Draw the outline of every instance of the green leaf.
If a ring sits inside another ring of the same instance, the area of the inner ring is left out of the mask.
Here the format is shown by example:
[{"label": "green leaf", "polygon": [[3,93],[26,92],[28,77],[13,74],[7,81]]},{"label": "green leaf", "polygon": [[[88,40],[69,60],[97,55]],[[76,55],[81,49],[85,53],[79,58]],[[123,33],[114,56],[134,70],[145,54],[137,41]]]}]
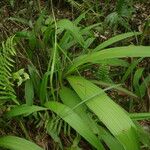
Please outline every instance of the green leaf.
[{"label": "green leaf", "polygon": [[36,95],[39,96],[40,82],[40,76],[37,69],[34,67],[36,66],[30,65],[29,64],[28,69],[30,76],[30,78],[33,84],[34,90]]},{"label": "green leaf", "polygon": [[148,146],[147,150],[148,149],[150,148],[150,136],[149,132],[146,132],[148,131],[143,128],[145,127],[143,127],[136,121],[134,121],[137,127],[139,139],[140,139],[141,143],[143,143],[143,144],[146,150],[146,146],[147,148]]},{"label": "green leaf", "polygon": [[148,88],[150,84],[150,75],[149,75],[145,78],[144,79],[142,83],[139,88],[140,90],[141,97],[142,97],[146,94],[145,93]]},{"label": "green leaf", "polygon": [[149,119],[150,121],[150,113],[131,113],[130,116],[133,120],[145,120]]},{"label": "green leaf", "polygon": [[91,9],[88,9],[88,10],[80,14],[80,16],[79,16],[74,20],[74,24],[77,25],[81,22],[81,20],[85,18],[85,16],[89,11]]},{"label": "green leaf", "polygon": [[73,63],[68,70],[66,74],[68,74],[72,72],[78,68],[80,66],[87,63],[95,63],[97,61],[109,59],[115,58],[132,57],[150,57],[150,47],[148,46],[127,46],[123,47],[110,48],[97,52],[92,52],[88,54],[84,55],[82,55],[76,58],[73,62]]},{"label": "green leaf", "polygon": [[99,45],[94,49],[94,51],[98,51],[103,49],[115,43],[130,37],[135,36],[142,34],[141,32],[130,32],[126,33],[120,34],[114,37],[113,37]]},{"label": "green leaf", "polygon": [[[128,67],[129,65],[130,64],[126,61],[121,59],[116,58],[112,58],[112,59],[101,60],[95,61],[95,64],[103,64],[113,66],[117,66]],[[93,62],[94,64],[94,61]]]},{"label": "green leaf", "polygon": [[113,136],[112,136],[110,132],[106,131],[107,130],[103,127],[99,127],[100,137],[101,139],[102,137],[102,139],[107,145],[110,149],[111,150],[118,150],[116,149],[120,150],[124,150],[124,149],[120,142]]},{"label": "green leaf", "polygon": [[42,80],[40,87],[40,100],[42,106],[46,101],[47,95],[47,91],[48,77],[50,76],[50,72],[46,72],[43,77]]},{"label": "green leaf", "polygon": [[87,124],[73,111],[72,110],[72,109],[67,106],[57,102],[48,102],[44,105],[52,111],[56,113],[59,116],[65,121],[74,129],[83,137],[94,147],[99,150],[104,150],[104,147],[103,146],[98,139],[93,133]]},{"label": "green leaf", "polygon": [[29,106],[33,105],[34,93],[33,83],[32,83],[31,79],[30,79],[26,81],[25,86],[25,96],[26,104]]},{"label": "green leaf", "polygon": [[76,41],[79,43],[84,47],[84,40],[80,32],[78,27],[70,21],[66,19],[62,19],[64,20],[60,20],[57,24],[59,28],[62,28],[70,32]]},{"label": "green leaf", "polygon": [[139,58],[139,59],[133,61],[130,66],[129,66],[127,70],[122,78],[122,82],[126,82],[125,81],[128,77],[133,71],[137,65],[138,65],[140,61],[142,61],[143,58]]},{"label": "green leaf", "polygon": [[[136,95],[130,91],[125,88],[121,87],[116,87],[118,86],[114,87],[115,90],[125,93],[127,95],[131,96],[135,98],[137,98],[137,95]],[[115,84],[103,82],[104,81],[91,80],[92,83],[106,87],[114,86]],[[113,90],[113,89],[112,88],[112,90]]]},{"label": "green leaf", "polygon": [[138,69],[137,69],[134,75],[133,80],[133,84],[136,94],[141,97],[140,84],[141,83],[139,83],[143,73],[144,69],[145,68],[140,68]]},{"label": "green leaf", "polygon": [[19,105],[21,106],[17,106],[13,108],[5,114],[7,118],[8,117],[9,118],[18,116],[23,115],[27,115],[28,113],[28,115],[34,112],[46,110],[48,109],[43,107],[32,105],[33,106]]},{"label": "green leaf", "polygon": [[43,149],[34,143],[26,140],[22,138],[14,136],[4,136],[0,137],[0,147],[12,150],[43,150]]},{"label": "green leaf", "polygon": [[28,54],[31,58],[33,54],[33,51],[32,51],[37,45],[37,40],[35,34],[33,32],[25,31],[20,31],[22,32],[17,32],[16,35],[16,37],[20,38],[24,38],[29,40],[29,45],[32,50],[27,51]]},{"label": "green leaf", "polygon": [[118,105],[109,98],[104,91],[89,81],[81,77],[68,77],[68,80],[71,85],[76,92],[82,100],[83,101],[88,98],[101,92],[102,92],[102,94],[92,98],[84,103],[98,116],[98,117],[106,126],[110,131],[123,145],[126,150],[131,150],[131,149],[135,150],[139,150],[139,145],[137,140],[136,129],[135,125],[134,124],[126,112]]},{"label": "green leaf", "polygon": [[[61,99],[63,103],[72,109],[74,109],[74,113],[75,111],[82,119],[88,126],[89,124],[89,126],[94,133],[97,134],[98,132],[97,124],[95,123],[86,111],[87,111],[87,106],[84,104],[83,104],[79,106],[77,105],[81,103],[81,100],[77,94],[72,90],[66,87],[64,87],[60,90],[59,94]],[[79,107],[76,107],[77,106]]]}]

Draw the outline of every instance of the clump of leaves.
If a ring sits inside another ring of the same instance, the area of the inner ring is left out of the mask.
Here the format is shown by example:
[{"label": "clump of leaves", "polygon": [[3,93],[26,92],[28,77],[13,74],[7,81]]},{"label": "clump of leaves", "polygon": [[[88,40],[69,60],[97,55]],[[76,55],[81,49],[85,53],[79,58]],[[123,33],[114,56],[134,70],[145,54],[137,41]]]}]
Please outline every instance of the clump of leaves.
[{"label": "clump of leaves", "polygon": [[[33,35],[31,36],[25,36],[33,47],[33,52],[31,49],[27,49],[29,55],[25,55],[33,63],[29,64],[28,68],[30,79],[26,81],[25,96],[26,94],[26,102],[20,101],[21,105],[10,108],[5,117],[9,119],[19,116],[26,117],[35,112],[40,113],[39,111],[43,111],[46,115],[45,120],[45,124],[48,125],[47,128],[48,133],[56,140],[60,143],[59,133],[62,128],[66,129],[64,126],[63,121],[67,123],[71,127],[96,149],[101,150],[105,149],[104,143],[112,150],[120,149],[123,150],[140,150],[140,142],[141,142],[148,147],[147,143],[141,140],[141,133],[131,117],[137,120],[140,115],[137,118],[137,114],[132,114],[132,117],[110,98],[105,92],[109,90],[120,86],[115,84],[105,89],[102,89],[84,77],[80,77],[80,72],[84,70],[87,66],[95,64],[102,66],[104,65],[111,66],[117,66],[128,67],[128,62],[120,58],[133,57],[150,57],[149,47],[145,46],[128,46],[108,48],[112,44],[127,38],[142,34],[138,32],[132,32],[119,35],[112,38],[100,44],[93,48],[89,48],[94,45],[95,38],[91,31],[96,25],[85,27],[78,27],[82,17],[80,16],[73,22],[66,19],[56,21],[55,18],[50,24],[44,25],[40,22],[43,22],[43,18],[38,22],[38,26],[32,31],[26,31],[27,35]],[[45,69],[41,69],[42,61],[34,61],[37,48],[38,52],[39,60],[43,58],[41,54],[44,54],[44,59],[48,59],[44,65]],[[145,114],[146,118],[149,118],[149,115]],[[51,110],[51,113],[50,113],[46,110]],[[52,114],[57,115],[54,118]],[[23,35],[24,31],[19,34]],[[24,36],[20,36],[20,38],[24,38]],[[54,127],[54,132],[51,132]]]}]

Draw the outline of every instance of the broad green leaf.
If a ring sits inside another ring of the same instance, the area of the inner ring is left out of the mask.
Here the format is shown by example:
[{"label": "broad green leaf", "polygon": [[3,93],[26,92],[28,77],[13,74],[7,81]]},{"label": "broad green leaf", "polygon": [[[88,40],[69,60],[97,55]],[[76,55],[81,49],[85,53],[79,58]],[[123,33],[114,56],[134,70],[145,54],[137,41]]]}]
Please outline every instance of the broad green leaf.
[{"label": "broad green leaf", "polygon": [[0,139],[0,147],[3,148],[4,148],[12,150],[45,150],[43,149],[34,143],[22,138],[14,136],[1,136]]},{"label": "broad green leaf", "polygon": [[84,40],[80,32],[78,27],[70,21],[66,19],[62,19],[64,20],[60,20],[57,24],[59,28],[62,28],[70,32],[76,41],[79,43],[84,47]]},{"label": "broad green leaf", "polygon": [[72,109],[65,105],[57,102],[48,102],[44,105],[52,111],[56,113],[59,116],[65,121],[74,129],[83,137],[94,147],[99,150],[104,150],[104,147],[103,146],[98,139],[93,133],[87,124],[73,111],[72,110]]},{"label": "broad green leaf", "polygon": [[98,51],[103,49],[115,43],[130,37],[136,36],[142,34],[141,32],[131,32],[127,33],[124,33],[111,38],[108,40],[97,46],[94,50],[94,51]]},{"label": "broad green leaf", "polygon": [[[68,77],[68,80],[71,85],[76,92],[82,100],[83,101],[85,101],[85,99],[90,99],[84,103],[98,116],[98,117],[106,126],[110,131],[123,145],[126,150],[131,150],[131,149],[135,150],[139,150],[139,146],[137,137],[136,132],[136,128],[134,124],[126,112],[118,105],[110,99],[104,91],[89,81],[81,77]],[[88,98],[92,97],[91,98],[91,99]]]},{"label": "broad green leaf", "polygon": [[34,90],[32,81],[30,79],[26,81],[25,84],[25,96],[26,104],[29,106],[33,105],[34,94]]},{"label": "broad green leaf", "polygon": [[86,109],[87,109],[85,104],[80,105],[77,107],[76,107],[81,101],[81,100],[76,93],[72,90],[68,88],[64,87],[63,87],[60,92],[60,95],[61,99],[65,105],[66,105],[73,109],[91,129],[95,134],[99,135],[100,139],[104,140],[107,145],[110,149],[111,150],[116,150],[117,147],[120,150],[124,150],[120,143],[109,133],[103,128],[97,125],[95,121],[89,116]]},{"label": "broad green leaf", "polygon": [[110,48],[97,52],[92,52],[88,54],[84,55],[82,55],[76,58],[73,62],[73,63],[68,70],[66,74],[68,74],[72,72],[78,68],[80,66],[87,63],[95,63],[97,61],[109,59],[115,58],[132,57],[150,57],[150,47],[148,46],[127,46],[123,47]]},{"label": "broad green leaf", "polygon": [[31,114],[31,113],[39,111],[47,110],[48,109],[43,107],[32,105],[33,106],[19,105],[21,106],[17,106],[13,108],[5,114],[7,118],[8,117],[9,118],[18,116],[23,115]]},{"label": "broad green leaf", "polygon": [[72,109],[74,109],[74,113],[75,111],[82,119],[91,129],[95,134],[98,134],[99,130],[98,132],[98,128],[96,124],[89,115],[86,111],[87,111],[87,106],[85,104],[78,106],[80,107],[75,108],[79,103],[80,105],[81,100],[77,94],[72,90],[66,87],[64,87],[60,90],[59,94],[61,99],[63,103]]}]

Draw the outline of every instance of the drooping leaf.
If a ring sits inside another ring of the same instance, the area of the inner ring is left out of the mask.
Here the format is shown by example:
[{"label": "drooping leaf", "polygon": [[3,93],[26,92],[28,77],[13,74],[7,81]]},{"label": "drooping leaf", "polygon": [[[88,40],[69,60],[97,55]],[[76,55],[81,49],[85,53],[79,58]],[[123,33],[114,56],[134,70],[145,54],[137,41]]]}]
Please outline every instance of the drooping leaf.
[{"label": "drooping leaf", "polygon": [[43,149],[34,143],[26,140],[27,139],[19,138],[21,137],[11,136],[4,136],[0,137],[0,147],[3,148],[9,149],[12,150],[43,150]]},{"label": "drooping leaf", "polygon": [[43,107],[32,105],[33,106],[21,105],[19,106],[17,106],[13,108],[5,114],[7,118],[8,117],[9,118],[18,116],[23,115],[31,114],[31,113],[39,111],[47,110],[48,109]]}]

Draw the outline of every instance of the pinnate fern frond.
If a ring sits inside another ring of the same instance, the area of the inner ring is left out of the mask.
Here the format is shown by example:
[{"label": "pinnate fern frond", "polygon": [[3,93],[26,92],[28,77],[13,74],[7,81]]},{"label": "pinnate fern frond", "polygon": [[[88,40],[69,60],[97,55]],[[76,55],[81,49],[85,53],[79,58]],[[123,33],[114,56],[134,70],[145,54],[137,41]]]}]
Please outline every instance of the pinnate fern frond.
[{"label": "pinnate fern frond", "polygon": [[16,103],[18,103],[16,99],[16,95],[14,89],[13,90],[12,75],[12,69],[14,65],[14,61],[13,58],[16,54],[15,48],[14,47],[15,43],[13,42],[14,36],[9,38],[5,41],[7,42],[2,42],[0,50],[0,101],[6,101],[11,100],[15,102]]}]

